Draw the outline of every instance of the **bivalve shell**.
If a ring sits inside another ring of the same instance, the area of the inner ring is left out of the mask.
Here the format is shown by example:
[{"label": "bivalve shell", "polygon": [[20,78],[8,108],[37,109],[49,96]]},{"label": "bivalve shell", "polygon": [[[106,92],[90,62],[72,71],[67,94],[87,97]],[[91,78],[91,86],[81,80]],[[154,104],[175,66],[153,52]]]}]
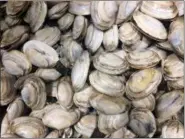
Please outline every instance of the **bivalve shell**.
[{"label": "bivalve shell", "polygon": [[89,1],[70,1],[69,6],[69,12],[76,15],[90,15],[90,8],[91,2]]}]

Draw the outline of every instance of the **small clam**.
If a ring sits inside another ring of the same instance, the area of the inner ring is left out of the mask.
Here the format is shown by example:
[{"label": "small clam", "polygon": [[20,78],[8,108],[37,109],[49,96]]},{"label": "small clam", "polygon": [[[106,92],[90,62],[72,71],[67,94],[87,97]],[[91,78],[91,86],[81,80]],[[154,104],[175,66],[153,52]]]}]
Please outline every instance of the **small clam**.
[{"label": "small clam", "polygon": [[76,15],[90,15],[90,8],[91,2],[89,1],[70,1],[69,6],[69,12]]},{"label": "small clam", "polygon": [[67,111],[61,108],[57,108],[53,109],[47,112],[42,119],[43,123],[47,126],[52,128],[60,130],[63,129],[67,128],[71,126],[77,122],[79,120],[80,116],[80,111],[78,109]]},{"label": "small clam", "polygon": [[94,67],[98,70],[105,73],[114,75],[123,73],[124,72],[127,70],[128,70],[128,64],[126,60],[120,57],[113,53],[109,53],[111,52],[107,53],[103,53],[98,56],[95,59],[94,57],[93,63]]},{"label": "small clam", "polygon": [[100,131],[101,132],[105,134],[110,134],[114,132],[122,127],[124,127],[129,121],[129,119],[128,112],[124,112],[124,113],[113,115],[109,115],[99,114],[98,121],[98,127]]},{"label": "small clam", "polygon": [[27,74],[31,71],[32,67],[32,66],[29,60],[25,54],[17,50],[12,50],[8,52],[4,52],[2,56],[2,60],[3,66],[4,66],[6,71],[10,74],[18,76],[26,75]]},{"label": "small clam", "polygon": [[175,5],[173,1],[143,1],[141,5],[140,10],[144,13],[155,18],[162,20],[168,20],[172,19],[176,17],[178,13],[177,7]]},{"label": "small clam", "polygon": [[152,17],[138,11],[133,14],[133,20],[138,29],[142,31],[142,33],[146,35],[152,39],[159,41],[163,41],[167,39],[167,33],[166,29],[162,23],[158,20]]},{"label": "small clam", "polygon": [[149,137],[149,138],[153,137],[153,136],[156,131],[156,123],[155,118],[151,111],[147,110],[149,109],[141,108],[136,108],[131,111],[130,116],[129,126],[133,132],[139,136],[140,137]]},{"label": "small clam", "polygon": [[161,60],[158,54],[155,52],[151,50],[149,50],[143,49],[145,50],[134,51],[130,52],[127,56],[126,58],[128,62],[131,67],[137,69],[141,69],[150,68],[156,66],[160,61]]},{"label": "small clam", "polygon": [[135,134],[130,130],[125,127],[123,127],[117,130],[111,134],[110,138],[134,138],[138,136]]},{"label": "small clam", "polygon": [[55,5],[50,9],[48,11],[48,15],[50,19],[58,19],[64,15],[67,11],[68,9],[68,2],[64,2],[66,1],[62,2],[61,2]]},{"label": "small clam", "polygon": [[124,81],[123,83],[122,77],[113,75],[106,74],[102,72],[96,70],[96,71],[91,72],[91,74],[89,76],[90,84],[98,91],[104,94],[112,96],[122,96],[124,92],[125,88]]},{"label": "small clam", "polygon": [[30,25],[31,29],[32,32],[36,32],[38,30],[42,27],[46,17],[47,13],[47,6],[45,2],[43,1],[35,1],[31,3],[31,5],[28,10],[24,18],[24,21],[28,23]]},{"label": "small clam", "polygon": [[72,84],[75,91],[80,91],[83,87],[84,86],[87,79],[89,69],[90,65],[90,61],[89,54],[87,51],[84,51],[81,56],[77,59],[72,69],[71,76]]},{"label": "small clam", "polygon": [[88,50],[93,53],[97,51],[101,44],[103,40],[103,32],[95,27],[91,24],[92,25],[88,25],[90,26],[88,27],[85,39],[85,45]]},{"label": "small clam", "polygon": [[178,10],[178,14],[179,16],[183,16],[184,14],[184,2],[182,1],[174,1],[175,4]]},{"label": "small clam", "polygon": [[113,27],[108,30],[104,33],[103,41],[104,47],[107,51],[114,51],[118,46],[119,41],[118,30],[118,26],[117,25],[113,25]]},{"label": "small clam", "polygon": [[84,136],[82,137],[90,138],[93,133],[97,125],[97,119],[96,115],[88,114],[90,115],[87,115],[83,116],[80,120],[74,127],[77,132],[82,135]]},{"label": "small clam", "polygon": [[61,36],[60,30],[56,27],[45,27],[45,28],[38,30],[35,34],[31,39],[34,40],[38,40],[43,42],[44,43],[49,44],[47,45],[52,46],[56,44],[60,39],[60,34]]},{"label": "small clam", "polygon": [[14,133],[19,136],[25,138],[43,138],[45,137],[47,133],[47,129],[44,125],[41,120],[33,117],[24,116],[26,117],[21,117],[17,118],[12,121],[10,126],[11,128],[11,132]]},{"label": "small clam", "polygon": [[129,99],[134,100],[143,99],[147,96],[149,95],[156,90],[159,84],[161,83],[162,79],[162,73],[158,70],[160,69],[150,68],[149,69],[145,69],[140,71],[137,71],[131,75],[129,79],[126,84],[126,94]]},{"label": "small clam", "polygon": [[162,129],[161,138],[184,138],[184,128],[182,123],[176,120],[171,120],[167,121],[163,126]]},{"label": "small clam", "polygon": [[115,97],[104,95],[105,94],[95,93],[97,94],[93,94],[90,99],[90,103],[92,107],[103,114],[113,115],[115,114],[119,114],[125,112],[130,108],[130,104],[128,100],[126,98],[122,97]]},{"label": "small clam", "polygon": [[34,65],[41,68],[45,68],[54,67],[59,59],[58,56],[57,52],[50,46],[40,41],[36,40],[33,40],[26,42],[23,47],[23,51],[27,56],[33,65]]}]

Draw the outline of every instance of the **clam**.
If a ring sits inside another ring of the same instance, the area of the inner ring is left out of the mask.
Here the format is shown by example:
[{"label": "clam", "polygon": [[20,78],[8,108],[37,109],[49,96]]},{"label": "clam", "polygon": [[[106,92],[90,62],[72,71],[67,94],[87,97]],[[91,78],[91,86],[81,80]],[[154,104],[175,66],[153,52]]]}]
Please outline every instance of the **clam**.
[{"label": "clam", "polygon": [[90,15],[90,8],[91,2],[89,1],[70,1],[69,6],[69,12],[76,15]]},{"label": "clam", "polygon": [[45,138],[58,138],[62,135],[63,131],[61,130],[54,130],[50,132]]},{"label": "clam", "polygon": [[1,86],[0,101],[0,106],[3,106],[8,104],[15,99],[16,92],[14,87],[13,86],[15,82],[15,77],[6,72],[2,67],[1,69],[1,83],[0,81]]},{"label": "clam", "polygon": [[141,5],[140,10],[144,13],[155,18],[162,20],[168,20],[172,19],[176,17],[178,13],[177,7],[175,5],[173,1],[143,1]]},{"label": "clam", "polygon": [[133,19],[134,23],[141,32],[142,30],[142,33],[146,35],[152,39],[159,41],[165,41],[167,38],[167,32],[163,24],[158,20],[150,16],[145,14],[138,11],[133,14]]},{"label": "clam", "polygon": [[104,48],[108,51],[114,51],[118,46],[119,40],[118,36],[119,38],[118,33],[118,29],[117,25],[113,25],[113,27],[108,30],[104,33],[103,42]]},{"label": "clam", "polygon": [[47,69],[45,68],[40,68],[36,70],[35,75],[36,76],[37,76],[44,80],[45,81],[54,81],[58,79],[61,75],[56,69],[52,68]]},{"label": "clam", "polygon": [[29,36],[28,31],[29,33],[29,28],[26,26],[20,25],[16,25],[18,26],[15,26],[6,30],[2,35],[2,38],[0,44],[0,48],[4,48],[7,49],[7,48],[11,49],[15,48],[14,49],[21,45],[27,41]]},{"label": "clam", "polygon": [[46,17],[47,13],[47,6],[45,2],[43,1],[35,1],[33,2],[32,2],[30,7],[29,7],[27,12],[24,18],[24,21],[28,23],[30,25],[31,29],[32,32],[36,32],[38,30],[42,27]]},{"label": "clam", "polygon": [[130,105],[129,101],[125,98],[120,96],[121,97],[116,97],[108,96],[104,94],[96,93],[97,94],[93,94],[90,99],[90,103],[92,107],[103,114],[111,115],[123,113],[127,111],[130,107]]},{"label": "clam", "polygon": [[4,66],[6,71],[10,74],[18,76],[26,75],[27,74],[31,71],[32,67],[32,66],[29,60],[25,54],[17,50],[12,50],[8,52],[5,51],[2,56],[2,60],[3,66]]},{"label": "clam", "polygon": [[61,17],[57,22],[61,31],[64,31],[69,29],[72,25],[74,21],[75,16],[73,14],[67,13]]},{"label": "clam", "polygon": [[87,31],[88,23],[87,19],[83,16],[76,16],[74,20],[72,31],[73,40],[74,39],[82,40],[85,36]]},{"label": "clam", "polygon": [[114,75],[116,74],[120,74],[126,71],[127,69],[128,71],[128,64],[126,60],[113,53],[105,53],[107,52],[103,53],[99,55],[95,58],[94,57],[93,63],[94,67],[98,70],[105,73]]},{"label": "clam", "polygon": [[156,90],[159,84],[161,83],[162,79],[162,74],[159,69],[153,68],[148,68],[150,69],[146,69],[139,71],[137,71],[131,75],[129,79],[126,84],[126,95],[129,99],[134,100],[143,99],[149,95]]},{"label": "clam", "polygon": [[58,56],[58,55],[54,49],[50,46],[40,41],[36,40],[32,40],[27,42],[26,42],[23,47],[23,51],[27,56],[33,65],[34,65],[41,68],[47,68],[54,67],[59,59]]},{"label": "clam", "polygon": [[122,96],[124,92],[125,88],[124,81],[123,83],[122,77],[113,75],[110,75],[96,70],[96,71],[91,72],[91,74],[89,76],[90,84],[98,91],[104,94],[111,96]]},{"label": "clam", "polygon": [[80,120],[74,127],[77,132],[82,135],[87,138],[91,137],[97,125],[97,119],[96,115],[90,114],[88,115],[83,116]]},{"label": "clam", "polygon": [[110,135],[110,138],[135,138],[136,136],[133,132],[125,127],[123,127],[119,129],[114,132]]},{"label": "clam", "polygon": [[160,61],[161,60],[158,54],[155,52],[151,50],[147,49],[142,49],[144,50],[133,51],[128,54],[126,58],[127,61],[132,68],[137,69],[141,69],[150,68],[156,66]]},{"label": "clam", "polygon": [[50,46],[52,46],[56,44],[60,39],[60,34],[61,36],[60,30],[56,27],[45,27],[45,28],[38,30],[35,34],[31,39],[33,40],[37,40],[42,42]]},{"label": "clam", "polygon": [[98,127],[100,131],[101,132],[105,134],[110,134],[114,132],[122,127],[124,127],[129,121],[129,119],[128,112],[124,112],[124,113],[113,115],[109,115],[99,114],[98,121]]},{"label": "clam", "polygon": [[116,24],[121,24],[121,23],[126,21],[130,19],[128,18],[131,18],[133,13],[138,9],[141,2],[139,1],[121,1],[119,5],[118,13],[117,16],[116,20]]},{"label": "clam", "polygon": [[184,128],[181,122],[180,122],[176,120],[170,120],[164,124],[162,128],[162,130],[161,137],[164,138],[184,138]]},{"label": "clam", "polygon": [[181,16],[185,15],[184,14],[184,5],[183,1],[174,1],[174,2],[176,6],[178,11],[178,15]]},{"label": "clam", "polygon": [[183,33],[184,29],[184,19],[183,17],[180,17],[176,18],[173,22],[172,21],[170,25],[168,39],[170,43],[171,43],[174,50],[176,54],[183,58],[184,58],[184,31]]},{"label": "clam", "polygon": [[64,2],[66,1],[62,2],[61,2],[55,5],[50,9],[48,11],[48,15],[50,19],[58,19],[64,15],[67,11],[68,9],[68,2]]},{"label": "clam", "polygon": [[88,27],[85,39],[85,45],[88,50],[93,53],[97,51],[101,44],[103,40],[103,33],[102,31],[98,29],[94,26],[91,24],[92,25],[88,25],[90,26]]},{"label": "clam", "polygon": [[90,61],[89,54],[87,51],[84,51],[81,56],[77,59],[72,69],[71,76],[72,84],[75,91],[80,91],[83,87],[84,86],[87,79],[89,69],[90,65]]},{"label": "clam", "polygon": [[[67,111],[61,108],[56,108],[54,109],[53,109],[49,111],[43,116],[42,120],[44,124],[45,125],[52,128],[60,130],[63,129],[67,128],[71,126],[77,122],[79,120],[80,116],[80,111],[78,109]],[[53,120],[54,119],[56,120]]]},{"label": "clam", "polygon": [[173,49],[172,44],[168,41],[164,41],[166,42],[160,42],[156,44],[156,46],[162,49],[169,51],[173,51]]},{"label": "clam", "polygon": [[156,113],[156,117],[162,119],[167,119],[175,114],[184,106],[184,101],[183,103],[184,98],[184,94],[183,91],[179,90],[173,90],[173,91],[162,94],[159,98],[158,100],[157,98],[156,106],[156,110],[155,108]]},{"label": "clam", "polygon": [[140,137],[149,137],[149,138],[153,137],[153,136],[156,131],[156,123],[154,115],[147,109],[143,108],[136,108],[131,111],[130,116],[129,126],[133,132],[139,136]]},{"label": "clam", "polygon": [[110,28],[114,23],[116,19],[116,14],[118,10],[118,7],[115,1],[95,1],[91,2],[91,16],[93,23],[98,29],[102,30],[106,30]]},{"label": "clam", "polygon": [[11,125],[11,132],[14,133],[19,136],[25,138],[41,138],[45,137],[47,133],[47,129],[42,122],[42,121],[36,118],[32,117],[24,116],[26,117],[21,117],[17,118],[12,121],[10,127]]}]

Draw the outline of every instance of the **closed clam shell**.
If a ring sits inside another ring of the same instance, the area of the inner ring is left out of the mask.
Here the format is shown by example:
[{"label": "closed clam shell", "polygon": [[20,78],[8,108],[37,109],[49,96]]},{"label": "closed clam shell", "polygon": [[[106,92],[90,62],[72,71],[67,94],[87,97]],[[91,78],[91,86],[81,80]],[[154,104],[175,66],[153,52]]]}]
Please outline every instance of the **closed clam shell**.
[{"label": "closed clam shell", "polygon": [[90,84],[98,91],[104,94],[106,94],[112,96],[122,96],[124,92],[125,88],[124,82],[123,81],[120,76],[110,75],[96,70],[96,71],[91,72],[91,74],[89,76]]},{"label": "closed clam shell", "polygon": [[25,54],[17,50],[12,50],[8,52],[4,52],[2,56],[2,60],[3,66],[4,66],[6,71],[10,74],[18,76],[26,75],[27,74],[31,71],[32,67],[32,66],[29,60]]},{"label": "closed clam shell", "polygon": [[168,121],[163,125],[162,130],[161,137],[164,138],[184,138],[184,128],[182,123],[176,120],[170,120]]},{"label": "closed clam shell", "polygon": [[69,6],[69,12],[76,15],[90,15],[90,6],[91,2],[89,1],[70,1]]},{"label": "closed clam shell", "polygon": [[178,13],[177,7],[175,5],[173,1],[143,1],[141,5],[140,10],[144,13],[155,18],[162,20],[167,20],[172,19],[176,17]]},{"label": "closed clam shell", "polygon": [[127,21],[130,17],[131,19],[131,17],[135,10],[136,11],[138,9],[140,2],[141,1],[121,1],[119,7],[117,16],[116,20],[116,24],[122,24],[120,23]]},{"label": "closed clam shell", "polygon": [[44,68],[40,68],[36,70],[35,75],[39,77],[45,81],[54,81],[58,79],[61,75],[56,69],[52,68],[47,68],[49,69]]},{"label": "closed clam shell", "polygon": [[41,120],[33,117],[24,116],[26,117],[21,117],[17,118],[12,121],[10,127],[11,125],[11,132],[14,133],[19,136],[25,138],[41,138],[45,137],[47,133],[47,129],[44,125]]},{"label": "closed clam shell", "polygon": [[90,103],[93,108],[102,113],[105,114],[111,115],[118,114],[122,113],[126,111],[130,108],[130,104],[126,98],[122,97],[115,97],[104,95],[105,94],[95,93],[97,94],[93,94],[90,99]]},{"label": "closed clam shell", "polygon": [[[52,128],[60,130],[60,129],[64,129],[69,127],[76,123],[79,120],[80,116],[80,111],[77,109],[68,111],[64,110],[61,108],[54,108],[56,109],[52,109],[52,110],[47,112],[42,119],[42,120],[44,124],[45,125]],[[53,120],[54,119],[56,120]]]},{"label": "closed clam shell", "polygon": [[184,77],[181,78],[177,80],[169,80],[167,81],[167,85],[169,89],[175,89],[176,90],[185,88],[184,87]]},{"label": "closed clam shell", "polygon": [[183,17],[180,17],[176,18],[173,22],[172,21],[170,25],[168,39],[170,43],[171,43],[175,53],[183,58],[184,58],[184,31],[183,33],[184,29],[184,19]]},{"label": "closed clam shell", "polygon": [[175,114],[184,106],[184,101],[183,103],[184,98],[184,94],[183,91],[179,90],[173,90],[173,91],[165,93],[158,98],[160,99],[157,99],[156,106],[156,110],[155,108],[156,113],[156,117],[160,118],[161,119],[167,119]]},{"label": "closed clam shell", "polygon": [[73,96],[74,94],[72,86],[70,81],[66,81],[65,78],[61,78],[58,83],[56,98],[57,98],[58,102],[60,105],[61,106],[66,109],[68,109],[72,107],[73,103]]},{"label": "closed clam shell", "polygon": [[2,35],[2,38],[0,42],[0,48],[6,48],[10,47],[11,48],[15,48],[21,45],[22,44],[28,39],[29,35],[28,33],[29,29],[27,26],[20,25],[16,25],[18,26],[15,26],[6,30]]},{"label": "closed clam shell", "polygon": [[152,93],[151,95],[150,93],[150,95],[144,98],[138,100],[134,100],[132,101],[132,105],[136,108],[146,108],[150,110],[151,111],[153,111],[155,107],[156,101],[155,102],[155,98]]},{"label": "closed clam shell", "polygon": [[184,65],[182,61],[174,54],[170,54],[172,55],[169,55],[163,63],[162,66],[164,77],[165,79],[170,80],[178,80],[180,78],[184,77]]},{"label": "closed clam shell", "polygon": [[131,67],[137,69],[141,69],[150,68],[155,66],[160,62],[160,58],[158,54],[155,52],[151,50],[142,49],[144,50],[133,51],[128,54],[126,58],[127,60],[127,61]]},{"label": "closed clam shell", "polygon": [[35,34],[31,39],[34,40],[38,40],[49,45],[50,46],[52,46],[56,44],[60,39],[60,34],[61,36],[60,30],[56,27],[45,27],[45,28],[38,30]]},{"label": "closed clam shell", "polygon": [[169,51],[173,51],[173,49],[172,44],[168,41],[164,41],[166,42],[160,42],[156,44],[156,46],[162,49]]},{"label": "closed clam shell", "polygon": [[123,127],[117,130],[111,134],[110,138],[135,138],[136,136],[133,132],[125,127]]},{"label": "closed clam shell", "polygon": [[48,15],[50,19],[58,19],[64,15],[67,11],[68,9],[68,2],[64,2],[66,1],[62,2],[61,2],[55,5],[50,9],[48,11]]},{"label": "closed clam shell", "polygon": [[138,29],[142,31],[142,33],[143,33],[152,39],[159,41],[163,41],[167,39],[167,32],[163,24],[158,20],[150,16],[145,14],[138,11],[133,14],[133,18],[134,22]]},{"label": "closed clam shell", "polygon": [[8,104],[12,101],[14,100],[16,93],[15,88],[13,86],[15,82],[15,77],[6,72],[2,67],[1,70],[1,80],[0,82],[1,86],[0,101],[0,106],[3,106]]},{"label": "closed clam shell", "polygon": [[97,51],[101,44],[103,40],[103,32],[95,27],[91,24],[92,25],[88,25],[90,26],[88,27],[85,39],[85,45],[88,50],[93,53]]},{"label": "closed clam shell", "polygon": [[58,21],[59,22],[57,22],[61,31],[64,31],[70,28],[72,25],[74,21],[74,17],[75,17],[73,14],[67,13],[61,17]]},{"label": "closed clam shell", "polygon": [[119,29],[119,38],[122,42],[124,45],[132,45],[139,41],[141,39],[141,35],[139,31],[138,33],[138,30],[136,30],[132,22],[126,22],[124,23],[123,23]]},{"label": "closed clam shell", "polygon": [[126,94],[129,99],[134,100],[142,99],[147,96],[149,95],[156,90],[159,84],[161,83],[162,79],[162,75],[161,71],[158,70],[160,69],[150,68],[149,69],[145,69],[140,71],[137,71],[131,75],[129,79],[126,84]]},{"label": "closed clam shell", "polygon": [[166,59],[167,56],[167,52],[157,47],[155,46],[157,45],[153,45],[151,46],[147,49],[154,51],[152,52],[156,52],[160,58],[162,62]]},{"label": "closed clam shell", "polygon": [[182,1],[174,1],[175,4],[178,10],[178,14],[179,16],[183,16],[184,14],[184,2]]},{"label": "closed clam shell", "polygon": [[119,41],[118,32],[118,26],[117,25],[113,25],[113,27],[108,30],[104,33],[103,41],[104,47],[107,51],[114,51],[118,46]]},{"label": "closed clam shell", "polygon": [[58,138],[62,135],[63,131],[61,130],[54,130],[50,132],[45,138]]},{"label": "closed clam shell", "polygon": [[94,67],[98,70],[105,73],[114,75],[116,74],[120,74],[124,72],[128,69],[128,64],[126,60],[118,56],[113,53],[106,53],[107,52],[100,54],[100,55],[95,58],[94,57],[93,63]]},{"label": "closed clam shell", "polygon": [[83,16],[76,16],[74,20],[72,31],[73,39],[79,39],[80,40],[84,38],[85,36],[87,31],[88,23],[87,19]]},{"label": "closed clam shell", "polygon": [[31,5],[28,10],[24,18],[24,21],[28,23],[30,25],[32,33],[33,32],[35,32],[41,28],[45,20],[47,13],[47,6],[45,2],[43,1],[35,1],[31,3]]},{"label": "closed clam shell", "polygon": [[102,30],[106,30],[110,28],[114,23],[116,18],[116,14],[118,10],[118,7],[115,1],[92,1],[91,4],[91,16],[93,23],[98,29]]},{"label": "closed clam shell", "polygon": [[109,115],[99,114],[98,121],[98,127],[100,131],[101,132],[105,134],[110,134],[114,132],[124,126],[129,122],[129,119],[128,112],[124,112],[124,113],[113,115]]},{"label": "closed clam shell", "polygon": [[77,59],[72,69],[71,76],[72,84],[75,91],[78,91],[82,89],[85,84],[85,83],[87,79],[89,68],[90,64],[90,60],[88,51],[84,51],[81,56]]},{"label": "closed clam shell", "polygon": [[151,111],[147,110],[149,109],[141,108],[136,108],[131,111],[130,116],[129,126],[134,133],[140,137],[149,137],[149,138],[153,137],[153,136],[156,131],[156,123],[155,118]]},{"label": "closed clam shell", "polygon": [[59,60],[57,52],[50,46],[40,41],[36,40],[33,40],[26,42],[23,47],[23,51],[27,56],[33,65],[34,65],[41,68],[47,68],[55,66],[57,61]]},{"label": "closed clam shell", "polygon": [[80,120],[74,127],[75,129],[78,133],[83,135],[83,137],[89,137],[87,138],[91,137],[91,136],[93,133],[97,125],[97,116],[92,114],[88,114],[88,115],[83,116]]}]

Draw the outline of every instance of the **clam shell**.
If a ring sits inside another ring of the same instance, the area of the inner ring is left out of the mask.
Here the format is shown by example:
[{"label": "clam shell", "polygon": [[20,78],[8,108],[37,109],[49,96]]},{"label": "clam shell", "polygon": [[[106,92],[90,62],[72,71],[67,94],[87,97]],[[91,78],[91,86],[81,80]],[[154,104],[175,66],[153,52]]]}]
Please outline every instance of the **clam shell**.
[{"label": "clam shell", "polygon": [[167,38],[167,32],[163,24],[158,20],[152,17],[138,11],[133,14],[133,18],[134,22],[139,30],[143,31],[141,32],[143,33],[149,37],[155,40],[160,41],[165,41]]},{"label": "clam shell", "polygon": [[82,89],[85,84],[85,83],[87,79],[89,69],[90,65],[90,61],[89,54],[87,51],[84,51],[81,56],[77,59],[73,67],[71,74],[71,78],[73,87],[75,91],[78,91]]},{"label": "clam shell", "polygon": [[181,78],[177,80],[171,80],[167,81],[167,85],[169,89],[175,89],[176,90],[185,88],[184,87],[184,78]]},{"label": "clam shell", "polygon": [[10,127],[11,125],[11,132],[15,133],[16,134],[21,137],[26,138],[41,138],[45,137],[47,133],[47,129],[42,122],[42,121],[36,118],[32,117],[24,116],[26,117],[21,117],[17,118],[12,121]]},{"label": "clam shell", "polygon": [[59,60],[57,52],[51,47],[48,45],[40,41],[36,40],[33,40],[26,42],[23,47],[23,51],[27,56],[33,65],[34,65],[41,68],[46,68],[53,67],[55,66],[57,61]]},{"label": "clam shell", "polygon": [[123,127],[119,129],[111,134],[110,138],[135,138],[136,136],[133,132],[125,127]]},{"label": "clam shell", "polygon": [[90,103],[92,107],[103,114],[111,115],[118,114],[122,113],[126,111],[130,108],[130,104],[126,98],[122,97],[116,97],[108,96],[103,94],[97,93],[98,94],[93,94],[90,99]]},{"label": "clam shell", "polygon": [[90,8],[91,2],[89,1],[70,1],[69,6],[69,12],[76,15],[90,15]]},{"label": "clam shell", "polygon": [[162,62],[166,59],[167,55],[167,52],[157,47],[155,46],[157,45],[153,45],[148,48],[148,49],[153,51],[157,53],[160,58]]},{"label": "clam shell", "polygon": [[60,30],[56,27],[48,27],[41,29],[37,31],[33,37],[30,39],[35,40],[37,40],[42,42],[50,46],[52,46],[56,44],[60,39],[60,34],[61,36]]},{"label": "clam shell", "polygon": [[175,4],[178,10],[178,14],[179,16],[183,16],[184,14],[184,2],[182,1],[174,1]]},{"label": "clam shell", "polygon": [[134,100],[142,99],[147,96],[149,95],[156,90],[159,84],[161,83],[162,79],[162,73],[158,70],[160,69],[150,68],[149,69],[145,69],[140,71],[137,71],[131,75],[129,79],[126,84],[126,95],[129,99]]},{"label": "clam shell", "polygon": [[156,46],[162,49],[169,51],[173,51],[173,49],[172,44],[168,41],[164,41],[166,42],[160,42],[156,44]]},{"label": "clam shell", "polygon": [[155,118],[151,111],[147,110],[149,109],[140,108],[136,108],[131,111],[130,116],[129,126],[133,132],[139,136],[140,137],[149,137],[149,138],[153,137],[153,136],[156,131],[156,123]]},{"label": "clam shell", "polygon": [[61,130],[54,130],[50,132],[45,138],[58,138],[62,135],[63,131]]},{"label": "clam shell", "polygon": [[178,13],[177,7],[175,5],[173,1],[143,1],[141,5],[140,10],[144,13],[155,18],[162,20],[167,20],[172,19],[176,17]]},{"label": "clam shell", "polygon": [[104,94],[106,94],[112,96],[122,96],[124,92],[125,88],[125,86],[123,80],[121,78],[123,77],[117,76],[106,74],[102,72],[96,70],[96,71],[91,72],[91,74],[89,76],[90,84],[98,91]]},{"label": "clam shell", "polygon": [[120,74],[124,72],[128,69],[128,64],[126,60],[120,57],[113,53],[103,53],[101,54],[95,58],[94,57],[93,63],[94,67],[98,70],[105,73],[114,75],[116,74]]}]

